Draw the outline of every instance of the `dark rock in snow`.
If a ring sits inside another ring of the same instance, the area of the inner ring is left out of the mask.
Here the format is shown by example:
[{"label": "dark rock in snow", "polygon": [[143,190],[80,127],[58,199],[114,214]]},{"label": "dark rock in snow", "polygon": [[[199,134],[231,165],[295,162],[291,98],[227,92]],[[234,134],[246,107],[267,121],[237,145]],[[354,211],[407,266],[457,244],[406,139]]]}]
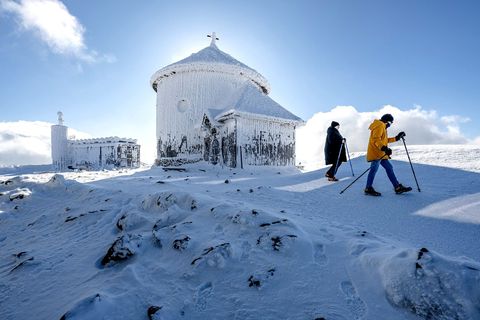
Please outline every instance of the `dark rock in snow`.
[{"label": "dark rock in snow", "polygon": [[147,315],[149,319],[150,320],[155,320],[155,319],[154,315],[160,310],[163,308],[160,306],[149,306],[148,310],[147,311]]},{"label": "dark rock in snow", "polygon": [[417,261],[415,265],[416,269],[416,276],[418,277],[422,275],[422,271],[418,269],[423,269],[421,264],[419,262],[425,254],[429,252],[428,249],[424,248],[421,248],[418,252],[417,257]]},{"label": "dark rock in snow", "polygon": [[111,263],[120,261],[125,260],[134,255],[136,251],[136,249],[140,247],[141,236],[134,236],[127,234],[123,235],[119,238],[111,245],[106,254],[101,261],[101,265],[105,266]]},{"label": "dark rock in snow", "polygon": [[17,189],[15,193],[14,191],[9,197],[10,201],[13,201],[19,199],[19,200],[23,199],[31,194],[31,192],[29,189],[25,188],[20,188],[22,189]]},{"label": "dark rock in snow", "polygon": [[29,257],[25,259],[15,265],[10,271],[11,272],[12,272],[21,267],[29,263],[29,262],[34,260],[34,257]]},{"label": "dark rock in snow", "polygon": [[65,222],[69,222],[74,220],[78,218],[79,217],[73,216],[68,216],[65,220]]},{"label": "dark rock in snow", "polygon": [[[284,244],[284,239],[294,239],[298,237],[298,236],[291,234],[286,234],[288,235],[270,237],[271,245],[274,251],[280,251],[280,249]],[[267,238],[269,237],[269,233],[267,232],[259,237],[257,240],[257,245],[267,244],[268,242]]]},{"label": "dark rock in snow", "polygon": [[188,242],[192,239],[188,236],[184,236],[183,238],[174,240],[172,244],[172,247],[177,250],[181,251],[185,250],[188,246]]},{"label": "dark rock in snow", "polygon": [[192,200],[191,203],[191,210],[193,210],[197,208],[197,204],[196,200]]},{"label": "dark rock in snow", "polygon": [[211,256],[215,258],[215,264],[223,263],[220,261],[230,256],[231,254],[231,247],[230,243],[223,243],[214,247],[210,247],[203,250],[202,254],[191,262],[191,265],[194,265],[201,261],[202,259],[207,258]]},{"label": "dark rock in snow", "polygon": [[249,287],[260,288],[266,280],[273,276],[274,276],[276,270],[275,268],[271,268],[265,272],[259,273],[260,274],[251,275],[247,281],[249,286]]},{"label": "dark rock in snow", "polygon": [[276,220],[270,223],[263,223],[258,226],[262,227],[266,227],[272,225],[278,224],[282,224],[288,222],[288,219],[283,219],[279,220]]},{"label": "dark rock in snow", "polygon": [[248,280],[249,286],[250,287],[260,287],[261,285],[261,281],[258,279],[257,279],[252,276],[250,276]]},{"label": "dark rock in snow", "polygon": [[16,254],[13,255],[17,258],[19,258],[27,254],[27,253],[26,251],[22,251]]},{"label": "dark rock in snow", "polygon": [[418,253],[417,260],[420,260],[422,257],[424,253],[428,253],[429,252],[428,249],[424,248],[421,248]]},{"label": "dark rock in snow", "polygon": [[416,315],[419,319],[430,320],[478,319],[478,289],[480,285],[480,277],[477,271],[470,268],[465,268],[466,263],[475,269],[475,262],[465,261],[458,259],[449,259],[430,251],[422,247],[417,253],[416,258],[406,257],[415,261],[415,269],[398,269],[398,263],[392,263],[386,270],[386,276],[387,282],[385,286],[387,299],[395,306],[403,308]]},{"label": "dark rock in snow", "polygon": [[165,171],[172,171],[185,172],[186,170],[185,168],[177,167],[163,167],[162,169]]},{"label": "dark rock in snow", "polygon": [[226,184],[230,183],[229,179],[227,179],[223,182]]},{"label": "dark rock in snow", "polygon": [[121,231],[123,231],[125,228],[125,222],[126,216],[124,213],[119,219],[116,224],[117,228]]},{"label": "dark rock in snow", "polygon": [[288,222],[288,219],[280,219],[282,220],[277,220],[272,222],[271,224],[273,225],[276,224],[284,223]]}]

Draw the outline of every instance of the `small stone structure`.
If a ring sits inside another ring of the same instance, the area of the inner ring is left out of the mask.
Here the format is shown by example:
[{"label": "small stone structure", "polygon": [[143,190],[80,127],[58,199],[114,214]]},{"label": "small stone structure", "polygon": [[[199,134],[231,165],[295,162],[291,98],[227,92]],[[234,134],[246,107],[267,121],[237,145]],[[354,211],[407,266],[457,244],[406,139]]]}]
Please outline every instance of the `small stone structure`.
[{"label": "small stone structure", "polygon": [[134,168],[140,166],[140,145],[137,144],[137,140],[133,139],[113,137],[73,140],[67,138],[68,127],[63,124],[63,116],[61,112],[58,112],[58,124],[51,126],[52,163],[56,171],[64,171],[68,169],[74,169],[78,168],[90,170],[96,170],[106,168]]}]

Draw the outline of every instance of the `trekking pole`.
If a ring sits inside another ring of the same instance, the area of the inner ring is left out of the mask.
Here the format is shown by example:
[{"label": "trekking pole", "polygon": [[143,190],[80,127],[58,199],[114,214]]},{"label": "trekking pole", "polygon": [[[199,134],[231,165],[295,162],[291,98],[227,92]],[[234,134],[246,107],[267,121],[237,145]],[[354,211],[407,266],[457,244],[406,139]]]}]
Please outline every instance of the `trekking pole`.
[{"label": "trekking pole", "polygon": [[370,167],[368,168],[359,176],[345,188],[341,191],[340,190],[340,194],[343,194],[344,190],[345,191],[358,180],[366,173],[370,170]]},{"label": "trekking pole", "polygon": [[353,177],[354,175],[353,167],[352,165],[349,153],[348,147],[346,141],[345,142],[345,146],[348,158],[348,160],[350,164],[352,175]]},{"label": "trekking pole", "polygon": [[334,173],[334,177],[338,169],[338,166],[341,154],[343,147],[343,145],[344,143],[342,139],[342,143],[340,147],[339,153],[337,159],[336,165]]},{"label": "trekking pole", "polygon": [[415,181],[417,186],[418,192],[421,192],[416,176],[411,160],[409,154],[405,141],[404,137],[402,137],[402,139],[407,155],[412,171]]},{"label": "trekking pole", "polygon": [[[340,190],[340,194],[343,194],[344,190],[345,191],[352,185],[357,181],[366,173],[372,168],[370,167],[368,168],[359,176],[352,182],[346,187],[341,191]],[[383,160],[384,157],[388,155],[386,154],[385,154],[378,160]]]}]

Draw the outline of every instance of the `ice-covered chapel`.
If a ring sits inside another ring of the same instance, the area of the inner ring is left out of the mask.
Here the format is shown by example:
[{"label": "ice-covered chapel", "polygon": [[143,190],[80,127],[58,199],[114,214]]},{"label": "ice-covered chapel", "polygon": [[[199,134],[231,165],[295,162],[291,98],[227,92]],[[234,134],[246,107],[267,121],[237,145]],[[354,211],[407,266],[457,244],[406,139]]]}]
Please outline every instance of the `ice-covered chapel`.
[{"label": "ice-covered chapel", "polygon": [[178,164],[203,160],[216,164],[221,163],[231,167],[242,167],[246,165],[266,165],[289,166],[295,165],[295,129],[303,121],[269,97],[270,86],[267,80],[260,73],[240,62],[218,48],[216,44],[217,37],[213,32],[210,45],[186,58],[162,68],[153,74],[150,82],[157,95],[156,106],[157,121],[156,126],[157,150],[157,165]]},{"label": "ice-covered chapel", "polygon": [[63,114],[58,111],[58,124],[51,126],[51,148],[52,162],[53,166],[56,171],[64,171],[68,169],[75,169],[79,168],[89,170],[107,168],[123,168],[121,167],[134,168],[140,166],[140,145],[138,145],[136,139],[113,137],[86,139],[68,139],[67,135],[68,131],[68,127],[64,125]]}]

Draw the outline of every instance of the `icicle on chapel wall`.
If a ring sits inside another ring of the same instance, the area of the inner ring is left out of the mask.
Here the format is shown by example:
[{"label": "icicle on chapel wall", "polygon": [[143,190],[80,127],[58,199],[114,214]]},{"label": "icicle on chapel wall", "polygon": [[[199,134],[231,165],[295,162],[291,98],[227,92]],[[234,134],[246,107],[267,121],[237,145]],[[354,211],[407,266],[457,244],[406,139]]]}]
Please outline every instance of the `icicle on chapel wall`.
[{"label": "icicle on chapel wall", "polygon": [[137,144],[131,144],[115,143],[111,144],[103,143],[85,143],[72,141],[70,144],[71,162],[71,167],[76,168],[95,169],[113,167],[121,168],[122,167],[140,167],[140,146]]},{"label": "icicle on chapel wall", "polygon": [[237,154],[236,131],[235,119],[230,119],[218,127],[214,127],[205,125],[204,128],[203,160],[215,164],[219,164],[231,167],[237,167]]},{"label": "icicle on chapel wall", "polygon": [[[210,72],[177,73],[158,82],[157,91],[157,164],[175,163],[176,161],[191,162],[204,159],[205,137],[200,127],[204,114],[208,113],[208,109],[224,108],[221,103],[226,98],[233,94],[246,80],[226,73]],[[176,160],[167,158],[178,158]],[[218,136],[217,140],[222,138]]]},{"label": "icicle on chapel wall", "polygon": [[256,119],[238,118],[238,142],[242,152],[241,157],[244,165],[262,165],[285,166],[291,166],[295,165],[295,126],[290,123],[285,123],[274,121],[268,121]]}]

